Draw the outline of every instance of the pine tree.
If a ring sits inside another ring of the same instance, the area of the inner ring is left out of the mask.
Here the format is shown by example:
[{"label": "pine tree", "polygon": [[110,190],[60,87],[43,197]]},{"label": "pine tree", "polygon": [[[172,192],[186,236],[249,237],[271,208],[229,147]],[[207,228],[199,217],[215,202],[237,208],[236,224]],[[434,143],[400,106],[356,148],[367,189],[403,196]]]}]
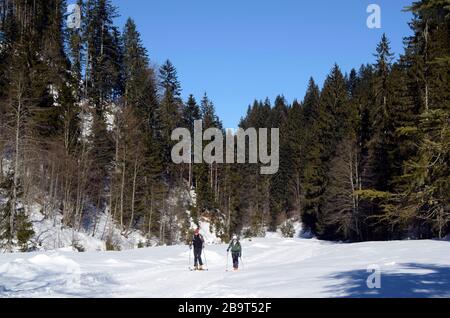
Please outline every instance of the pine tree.
[{"label": "pine tree", "polygon": [[289,111],[288,118],[283,128],[282,136],[284,136],[284,139],[286,151],[289,155],[287,164],[288,170],[289,185],[287,194],[288,196],[288,204],[289,210],[295,210],[295,216],[299,218],[301,214],[301,210],[304,194],[302,184],[303,169],[305,162],[305,153],[304,149],[305,143],[305,136],[304,127],[305,121],[303,107],[296,99]]},{"label": "pine tree", "polygon": [[305,134],[304,149],[308,149],[305,155],[305,162],[303,167],[302,180],[302,185],[304,193],[304,200],[302,204],[302,221],[307,229],[314,231],[316,230],[316,224],[318,216],[318,205],[317,199],[320,189],[317,182],[320,162],[320,158],[321,144],[319,144],[316,125],[320,119],[320,92],[318,87],[311,77],[309,84],[303,103],[305,123]]},{"label": "pine tree", "polygon": [[[84,63],[84,54],[85,49],[83,39],[83,29],[82,27],[78,29],[72,28],[67,31],[68,35],[69,47],[68,54],[70,59],[72,76],[74,81],[73,85],[75,89],[75,94],[78,100],[81,98],[83,89],[82,84],[83,79],[82,75]],[[77,4],[80,9],[81,13],[81,21],[84,21],[84,8],[85,6],[83,0],[77,0]]]},{"label": "pine tree", "polygon": [[121,51],[120,35],[117,29],[113,24],[113,19],[117,17],[117,8],[113,6],[110,0],[88,0],[86,4],[86,24],[84,30],[84,35],[86,47],[85,83],[87,90],[87,97],[91,100],[95,107],[98,116],[102,117],[104,114],[104,108],[120,91],[120,80],[121,76],[120,69],[122,56]]},{"label": "pine tree", "polygon": [[159,70],[159,77],[160,81],[159,85],[162,90],[162,95],[159,112],[160,137],[163,148],[163,161],[169,174],[173,173],[173,168],[171,164],[171,146],[175,144],[171,140],[171,133],[180,125],[182,117],[182,101],[180,96],[181,92],[181,87],[178,79],[177,72],[173,64],[168,59]]},{"label": "pine tree", "polygon": [[[156,85],[153,71],[150,67],[148,54],[142,43],[139,33],[133,20],[128,19],[125,28],[123,37],[124,45],[123,71],[124,75],[124,107],[119,115],[119,128],[116,145],[116,152],[124,153],[116,160],[120,160],[119,167],[126,170],[119,174],[118,179],[126,178],[126,180],[116,181],[121,186],[127,186],[128,192],[128,200],[131,212],[126,232],[130,231],[138,220],[145,220],[144,230],[150,237],[155,221],[155,208],[160,200],[158,193],[162,191],[163,186],[160,177],[162,169],[162,159],[160,153],[160,146],[155,138],[156,134],[153,121],[154,117],[153,113],[159,108],[156,95]],[[123,226],[123,214],[120,219]]]},{"label": "pine tree", "polygon": [[[191,136],[195,135],[194,134],[194,127],[195,121],[202,119],[201,110],[196,101],[192,93],[189,97],[183,112],[183,119],[184,127],[190,130]],[[189,190],[193,186],[193,182],[194,178],[193,171],[194,155],[192,151],[191,156],[191,162],[188,168],[188,176]],[[193,149],[194,145],[193,139],[191,142],[191,149]]]},{"label": "pine tree", "polygon": [[326,233],[326,225],[322,215],[323,211],[324,195],[328,181],[328,164],[335,152],[337,144],[344,138],[345,134],[352,126],[354,116],[354,112],[349,102],[349,96],[345,79],[338,66],[335,65],[326,80],[321,94],[319,106],[315,108],[316,110],[313,116],[314,120],[310,133],[313,139],[310,143],[311,147],[305,169],[305,203],[304,220],[309,221],[307,224],[314,231],[321,233]]},{"label": "pine tree", "polygon": [[[291,168],[289,160],[290,155],[288,145],[284,143],[280,143],[280,168],[277,174],[273,175],[270,186],[270,209],[271,213],[270,230],[274,231],[278,223],[280,217],[289,210],[286,186],[288,182],[289,169]],[[288,116],[289,108],[284,96],[277,96],[274,107],[272,110],[270,127],[280,129],[282,132]],[[281,135],[280,138],[283,140],[285,136]]]},{"label": "pine tree", "polygon": [[[198,197],[198,201],[197,205],[200,212],[209,211],[217,208],[217,196],[218,168],[217,163],[210,164],[204,163],[196,163],[194,166],[195,183]],[[218,119],[213,102],[208,97],[206,93],[205,93],[202,99],[200,107],[202,119],[203,129],[206,130],[210,128],[215,128],[222,129],[222,125]],[[203,149],[209,142],[203,141]]]},{"label": "pine tree", "polygon": [[[149,61],[146,49],[144,48],[135,24],[133,20],[127,19],[123,36],[124,46],[124,61],[125,91],[124,95],[126,100],[126,104],[130,104],[137,109],[137,115],[148,116],[148,111],[146,108],[150,106],[144,104],[149,101],[146,95],[146,90],[149,80],[148,75]],[[150,94],[155,88],[150,88]]]},{"label": "pine tree", "polygon": [[192,136],[194,133],[194,122],[197,120],[201,120],[202,118],[202,114],[201,110],[196,101],[194,96],[191,94],[188,99],[188,100],[184,109],[183,118],[184,123],[185,127],[189,129]]},{"label": "pine tree", "polygon": [[375,93],[375,106],[376,112],[373,124],[375,128],[371,142],[370,150],[370,154],[373,167],[373,186],[376,190],[383,191],[387,191],[390,189],[389,184],[392,166],[391,165],[391,159],[389,153],[394,145],[392,140],[395,129],[391,120],[392,113],[392,91],[389,85],[389,79],[392,67],[392,58],[393,54],[390,51],[390,45],[385,34],[377,48],[377,61],[375,65],[375,83],[374,87]]},{"label": "pine tree", "polygon": [[15,212],[15,207],[11,206],[14,204],[13,189],[13,179],[11,175],[5,177],[0,185],[1,192],[0,193],[6,200],[0,204],[0,248],[7,248],[12,252],[12,242],[14,238],[13,233],[14,231],[11,227],[11,213],[14,209]]},{"label": "pine tree", "polygon": [[[260,164],[254,164],[238,165],[235,169],[231,171],[232,177],[225,176],[227,180],[238,179],[238,183],[242,185],[240,191],[230,191],[227,204],[231,206],[234,205],[234,209],[239,210],[240,222],[234,221],[234,227],[248,227],[245,236],[263,236],[268,226],[276,226],[274,222],[270,213],[270,203],[271,205],[270,193],[272,176],[264,175],[260,173],[262,165]],[[247,116],[241,120],[240,127],[245,130],[252,128],[257,129],[271,127],[272,109],[269,99],[264,102],[255,100],[252,106],[248,108]],[[233,189],[233,185],[228,186]],[[274,218],[278,218],[277,214]]]},{"label": "pine tree", "polygon": [[18,223],[16,224],[17,230],[17,242],[20,248],[21,253],[22,252],[27,252],[31,250],[32,248],[30,241],[35,234],[34,229],[33,231],[33,226],[24,210],[23,209],[18,213],[16,221]]},{"label": "pine tree", "polygon": [[415,106],[411,108],[416,110],[416,119],[405,123],[399,130],[401,134],[405,135],[412,140],[413,150],[404,166],[404,170],[399,187],[400,193],[387,208],[391,217],[392,210],[396,208],[403,212],[393,221],[411,224],[420,237],[443,237],[448,233],[450,220],[448,194],[450,181],[448,164],[449,152],[449,92],[450,78],[448,72],[448,62],[450,54],[450,45],[449,41],[450,31],[449,15],[450,9],[443,1],[430,0],[414,2],[410,9],[416,15],[411,25],[414,34],[407,43],[406,55],[405,59],[408,64],[410,76],[415,79],[415,83],[409,83],[409,93]]}]

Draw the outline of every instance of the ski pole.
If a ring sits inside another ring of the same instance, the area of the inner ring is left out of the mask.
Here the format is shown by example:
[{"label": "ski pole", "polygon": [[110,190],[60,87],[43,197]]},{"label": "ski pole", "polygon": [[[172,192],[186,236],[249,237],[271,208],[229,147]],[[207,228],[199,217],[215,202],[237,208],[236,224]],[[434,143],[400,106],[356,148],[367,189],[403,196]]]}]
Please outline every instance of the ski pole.
[{"label": "ski pole", "polygon": [[193,248],[189,247],[189,269],[191,269],[191,257],[192,249]]},{"label": "ski pole", "polygon": [[205,260],[206,269],[208,270],[209,269],[207,260],[206,255],[205,249],[203,249],[203,253]]}]

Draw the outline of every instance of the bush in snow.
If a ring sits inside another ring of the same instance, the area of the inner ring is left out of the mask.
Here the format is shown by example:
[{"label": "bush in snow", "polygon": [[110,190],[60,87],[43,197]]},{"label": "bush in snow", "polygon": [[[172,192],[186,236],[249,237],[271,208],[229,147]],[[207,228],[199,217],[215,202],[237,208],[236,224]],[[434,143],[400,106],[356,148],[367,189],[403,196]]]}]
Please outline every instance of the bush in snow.
[{"label": "bush in snow", "polygon": [[23,252],[27,252],[34,248],[32,247],[34,246],[30,246],[30,241],[34,235],[35,234],[32,223],[29,221],[28,217],[24,211],[22,211],[17,215],[16,219],[17,233],[17,239],[19,247],[22,253]]},{"label": "bush in snow", "polygon": [[292,222],[293,221],[286,221],[280,228],[281,232],[283,237],[288,238],[293,238],[295,235],[295,228]]},{"label": "bush in snow", "polygon": [[105,242],[106,250],[109,251],[121,251],[120,244],[115,241],[110,235]]},{"label": "bush in snow", "polygon": [[244,228],[243,232],[243,236],[246,238],[258,238],[265,237],[266,228],[264,227],[259,219],[254,218],[252,223],[250,227]]},{"label": "bush in snow", "polygon": [[[16,245],[22,252],[27,252],[33,249],[33,244],[29,243],[35,234],[33,226],[28,217],[23,206],[20,202],[23,194],[22,188],[20,182],[17,188],[15,210],[12,224],[13,228],[11,230],[11,212],[13,209],[13,179],[12,175],[8,175],[0,185],[0,246],[3,245],[8,246],[10,250],[13,250]],[[7,189],[2,191],[2,189]]]}]

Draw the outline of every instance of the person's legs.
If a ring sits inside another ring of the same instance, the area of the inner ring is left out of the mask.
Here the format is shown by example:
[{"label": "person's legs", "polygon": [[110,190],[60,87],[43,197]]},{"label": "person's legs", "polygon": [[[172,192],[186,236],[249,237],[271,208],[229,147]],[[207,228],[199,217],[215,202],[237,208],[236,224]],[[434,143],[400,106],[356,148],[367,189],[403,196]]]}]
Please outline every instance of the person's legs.
[{"label": "person's legs", "polygon": [[201,258],[202,250],[203,249],[195,249],[194,254],[195,252],[195,266],[199,265],[202,266],[203,266],[202,257]]},{"label": "person's legs", "polygon": [[239,267],[239,253],[232,253],[233,261],[233,266],[235,270],[236,268],[236,271]]},{"label": "person's legs", "polygon": [[202,249],[200,249],[198,253],[199,265],[202,266],[203,266],[202,255]]},{"label": "person's legs", "polygon": [[198,262],[197,253],[195,249],[194,250],[194,267],[197,268],[198,266]]}]

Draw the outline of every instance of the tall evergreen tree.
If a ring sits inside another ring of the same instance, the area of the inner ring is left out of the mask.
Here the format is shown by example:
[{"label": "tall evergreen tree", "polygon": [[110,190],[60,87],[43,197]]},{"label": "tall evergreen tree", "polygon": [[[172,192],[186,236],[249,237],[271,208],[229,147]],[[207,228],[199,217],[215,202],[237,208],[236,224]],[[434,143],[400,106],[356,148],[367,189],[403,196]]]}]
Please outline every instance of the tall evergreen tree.
[{"label": "tall evergreen tree", "polygon": [[[183,112],[183,124],[185,128],[189,129],[191,136],[194,136],[194,129],[195,121],[201,120],[202,118],[201,110],[196,101],[192,93],[189,97]],[[194,177],[193,172],[194,154],[192,150],[191,155],[191,162],[188,166],[188,178],[189,188],[193,187],[193,183]],[[194,146],[194,140],[191,140],[191,150]]]},{"label": "tall evergreen tree", "polygon": [[[198,198],[198,202],[197,204],[200,212],[208,210],[210,211],[217,208],[217,186],[218,170],[217,163],[210,164],[204,163],[195,164],[194,169],[195,181]],[[216,114],[214,104],[208,97],[206,93],[205,93],[202,99],[200,107],[202,117],[203,129],[206,130],[210,128],[215,128],[222,129],[222,125],[219,120]],[[203,149],[208,143],[210,142],[203,142]]]},{"label": "tall evergreen tree", "polygon": [[147,127],[143,127],[147,133],[150,133],[150,129],[153,129],[152,124],[152,114],[156,111],[158,106],[156,94],[156,88],[153,70],[150,69],[148,55],[146,49],[143,47],[140,35],[133,20],[128,18],[123,35],[124,47],[124,56],[123,61],[125,88],[124,95],[126,104],[132,105],[136,112],[136,116],[143,117]]},{"label": "tall evergreen tree", "polygon": [[120,90],[120,68],[122,56],[120,38],[118,30],[113,24],[113,19],[117,17],[117,9],[110,0],[88,0],[86,4],[86,10],[84,35],[86,47],[85,86],[86,84],[88,98],[94,103],[98,117],[104,116],[104,108],[116,95]]},{"label": "tall evergreen tree", "polygon": [[182,110],[183,104],[180,96],[181,92],[181,86],[178,80],[177,72],[173,64],[168,59],[159,70],[159,77],[160,81],[159,85],[162,91],[159,114],[160,136],[164,148],[162,149],[163,155],[163,161],[166,165],[167,172],[172,173],[169,171],[174,169],[170,166],[171,158],[171,146],[174,144],[171,140],[171,135],[174,129],[176,129],[181,124],[182,116]]},{"label": "tall evergreen tree", "polygon": [[[449,232],[450,214],[450,204],[448,197],[450,182],[448,161],[449,157],[449,120],[450,112],[449,95],[450,76],[448,70],[450,55],[450,8],[444,1],[428,0],[414,2],[410,9],[415,17],[411,25],[414,35],[407,41],[406,56],[409,69],[408,74],[415,80],[410,82],[409,87],[410,100],[416,105],[409,108],[416,110],[416,120],[411,120],[400,127],[399,132],[412,140],[412,151],[406,161],[399,188],[401,191],[394,201],[399,204],[387,205],[388,214],[394,221],[409,224],[413,227],[415,234],[421,237],[443,237]],[[395,208],[402,212],[397,215],[392,213]]]},{"label": "tall evergreen tree", "polygon": [[335,152],[337,144],[344,138],[346,132],[352,125],[353,112],[350,106],[348,93],[345,78],[336,64],[325,81],[324,87],[321,93],[320,102],[314,116],[315,120],[310,132],[314,139],[315,139],[309,152],[308,162],[305,171],[306,194],[305,201],[306,206],[304,213],[313,223],[308,225],[315,231],[322,233],[326,233],[326,225],[322,216],[324,200],[324,194],[328,180],[328,164]]},{"label": "tall evergreen tree", "polygon": [[[278,173],[272,176],[270,187],[270,211],[271,215],[270,226],[270,230],[275,230],[280,217],[289,210],[287,197],[286,184],[288,184],[288,176],[290,172],[289,148],[287,144],[281,141],[280,146],[280,167]],[[271,113],[271,120],[270,127],[279,129],[282,133],[288,117],[289,107],[284,97],[285,96],[277,96],[274,107]],[[285,136],[281,134],[280,139],[284,140]]]}]

